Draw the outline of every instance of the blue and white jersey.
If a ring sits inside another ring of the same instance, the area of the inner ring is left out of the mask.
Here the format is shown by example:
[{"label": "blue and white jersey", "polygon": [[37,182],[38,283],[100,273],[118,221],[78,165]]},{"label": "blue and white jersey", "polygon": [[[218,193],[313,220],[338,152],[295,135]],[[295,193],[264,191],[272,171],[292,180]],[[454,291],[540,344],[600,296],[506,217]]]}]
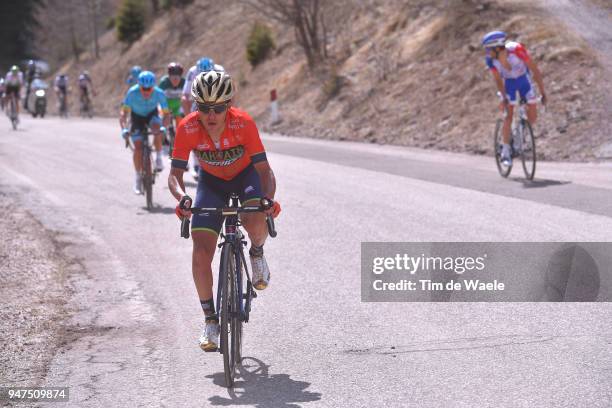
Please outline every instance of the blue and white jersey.
[{"label": "blue and white jersey", "polygon": [[[191,91],[193,81],[197,75],[201,72],[195,64],[189,69],[185,78],[185,83],[183,89],[183,96],[188,100],[192,100]],[[224,67],[218,64],[214,64],[214,70],[219,71],[225,71]]]},{"label": "blue and white jersey", "polygon": [[144,97],[139,85],[134,85],[127,92],[123,102],[123,108],[133,111],[136,114],[140,116],[146,116],[159,107],[166,113],[168,112],[168,105],[166,97],[163,91],[159,87],[154,87],[150,95],[146,98]]}]

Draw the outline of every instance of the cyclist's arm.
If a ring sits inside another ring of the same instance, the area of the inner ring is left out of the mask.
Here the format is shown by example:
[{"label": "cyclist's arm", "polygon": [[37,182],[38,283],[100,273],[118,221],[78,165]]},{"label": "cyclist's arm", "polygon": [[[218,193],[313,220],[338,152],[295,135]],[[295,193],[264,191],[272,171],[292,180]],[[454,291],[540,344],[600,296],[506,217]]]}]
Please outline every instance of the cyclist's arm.
[{"label": "cyclist's arm", "polygon": [[182,95],[181,102],[181,106],[185,115],[189,114],[191,111],[192,103],[187,97],[183,96]]},{"label": "cyclist's arm", "polygon": [[183,196],[187,195],[185,191],[185,187],[183,177],[185,170],[176,167],[172,167],[169,174],[168,181],[168,186],[171,193],[179,202]]},{"label": "cyclist's arm", "polygon": [[546,96],[542,77],[541,73],[537,65],[533,59],[529,59],[529,60],[525,62],[531,72],[533,73],[533,77],[538,86],[540,93],[544,99],[545,101]]},{"label": "cyclist's arm", "polygon": [[265,149],[261,141],[256,124],[249,116],[248,119],[245,123],[244,131],[247,136],[246,140],[245,147],[255,168],[259,175],[262,186],[262,192],[264,197],[272,199],[274,197],[276,189],[276,183],[274,174],[267,160]]},{"label": "cyclist's arm", "polygon": [[127,105],[123,105],[120,111],[120,113],[119,122],[122,129],[128,128],[127,127],[128,121],[131,110],[129,106]]},{"label": "cyclist's arm", "polygon": [[495,69],[491,69],[491,72],[494,78],[495,83],[498,90],[501,94],[505,101],[506,95],[505,88],[503,78],[502,78],[500,73]]},{"label": "cyclist's arm", "polygon": [[188,135],[185,131],[183,123],[181,123],[177,128],[175,138],[174,146],[172,154],[172,160],[171,169],[168,178],[168,186],[171,193],[179,202],[186,193],[183,178],[183,173],[186,171],[191,150],[197,145],[197,139],[195,139],[195,135]]},{"label": "cyclist's arm", "polygon": [[167,109],[162,109],[162,122],[164,127],[168,128],[171,124],[171,120],[172,116],[169,110]]},{"label": "cyclist's arm", "polygon": [[123,129],[127,128],[128,120],[130,116],[131,112],[131,99],[132,92],[128,91],[125,96],[121,106],[120,115],[119,121],[122,129]]},{"label": "cyclist's arm", "polygon": [[170,121],[171,117],[167,99],[164,93],[161,89],[158,89],[159,101],[159,106],[161,109],[161,115],[163,126],[167,127],[166,128],[170,126]]},{"label": "cyclist's arm", "polygon": [[181,105],[183,109],[184,115],[190,114],[192,105],[191,94],[191,87],[193,78],[189,71],[188,73],[183,86],[181,101]]},{"label": "cyclist's arm", "polygon": [[264,197],[272,199],[274,198],[276,189],[276,182],[274,174],[267,160],[255,163],[254,166],[259,175],[261,181],[262,187],[262,192]]}]

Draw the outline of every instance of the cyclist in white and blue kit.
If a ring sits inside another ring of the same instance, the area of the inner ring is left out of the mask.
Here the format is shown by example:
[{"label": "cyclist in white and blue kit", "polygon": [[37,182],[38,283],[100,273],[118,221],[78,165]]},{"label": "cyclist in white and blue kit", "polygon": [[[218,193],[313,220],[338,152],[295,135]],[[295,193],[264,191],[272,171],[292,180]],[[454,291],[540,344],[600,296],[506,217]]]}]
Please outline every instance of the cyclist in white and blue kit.
[{"label": "cyclist in white and blue kit", "polygon": [[514,108],[518,104],[517,94],[527,102],[527,118],[532,126],[537,121],[536,95],[530,79],[532,75],[540,91],[542,103],[546,105],[546,96],[542,76],[534,60],[529,55],[523,44],[507,40],[506,32],[494,31],[486,34],[482,40],[482,45],[486,51],[486,63],[494,78],[503,107],[506,111],[502,132],[503,138],[501,161],[506,167],[512,165],[510,141],[511,126]]}]

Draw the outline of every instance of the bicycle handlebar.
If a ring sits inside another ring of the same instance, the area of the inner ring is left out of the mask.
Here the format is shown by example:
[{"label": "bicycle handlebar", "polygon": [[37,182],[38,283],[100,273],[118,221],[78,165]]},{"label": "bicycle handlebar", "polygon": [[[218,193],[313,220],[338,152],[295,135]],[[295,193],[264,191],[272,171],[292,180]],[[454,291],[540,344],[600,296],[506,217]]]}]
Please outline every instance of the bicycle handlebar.
[{"label": "bicycle handlebar", "polygon": [[[181,199],[180,208],[184,210],[189,209],[192,214],[212,214],[225,216],[232,215],[237,215],[241,213],[249,213],[262,212],[272,207],[274,203],[273,200],[267,199],[262,199],[262,204],[258,206],[230,207],[209,208],[201,207],[193,207],[193,208],[185,206],[185,203]],[[187,217],[182,219],[181,224],[181,237],[188,239],[190,236],[190,219]],[[269,214],[266,218],[266,222],[268,229],[269,235],[273,238],[277,236],[277,232],[275,229],[274,219]]]}]

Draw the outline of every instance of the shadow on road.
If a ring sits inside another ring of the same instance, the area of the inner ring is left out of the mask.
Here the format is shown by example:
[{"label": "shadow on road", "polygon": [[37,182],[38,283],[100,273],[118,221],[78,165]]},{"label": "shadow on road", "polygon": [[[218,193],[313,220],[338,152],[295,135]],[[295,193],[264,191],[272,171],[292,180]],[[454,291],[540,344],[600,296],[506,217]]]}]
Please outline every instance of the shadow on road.
[{"label": "shadow on road", "polygon": [[146,214],[174,214],[175,212],[175,208],[171,207],[163,207],[158,205],[154,205],[152,209],[150,211],[145,208],[147,207],[141,207],[142,213],[139,213],[139,215]]},{"label": "shadow on road", "polygon": [[528,189],[533,188],[540,188],[553,186],[557,186],[571,184],[571,181],[563,181],[547,179],[543,179],[525,180],[527,179],[516,177],[518,178],[512,178],[512,181],[523,183],[523,187]]},{"label": "shadow on road", "polygon": [[[220,406],[252,405],[260,407],[298,408],[302,403],[320,400],[322,393],[312,392],[306,390],[311,384],[307,382],[292,380],[288,374],[276,374],[270,375],[268,371],[269,367],[260,360],[250,357],[244,357],[233,389],[227,389],[227,397],[219,395],[210,397],[209,401],[211,405]],[[220,372],[206,377],[212,379],[214,384],[225,388],[224,372]]]}]

